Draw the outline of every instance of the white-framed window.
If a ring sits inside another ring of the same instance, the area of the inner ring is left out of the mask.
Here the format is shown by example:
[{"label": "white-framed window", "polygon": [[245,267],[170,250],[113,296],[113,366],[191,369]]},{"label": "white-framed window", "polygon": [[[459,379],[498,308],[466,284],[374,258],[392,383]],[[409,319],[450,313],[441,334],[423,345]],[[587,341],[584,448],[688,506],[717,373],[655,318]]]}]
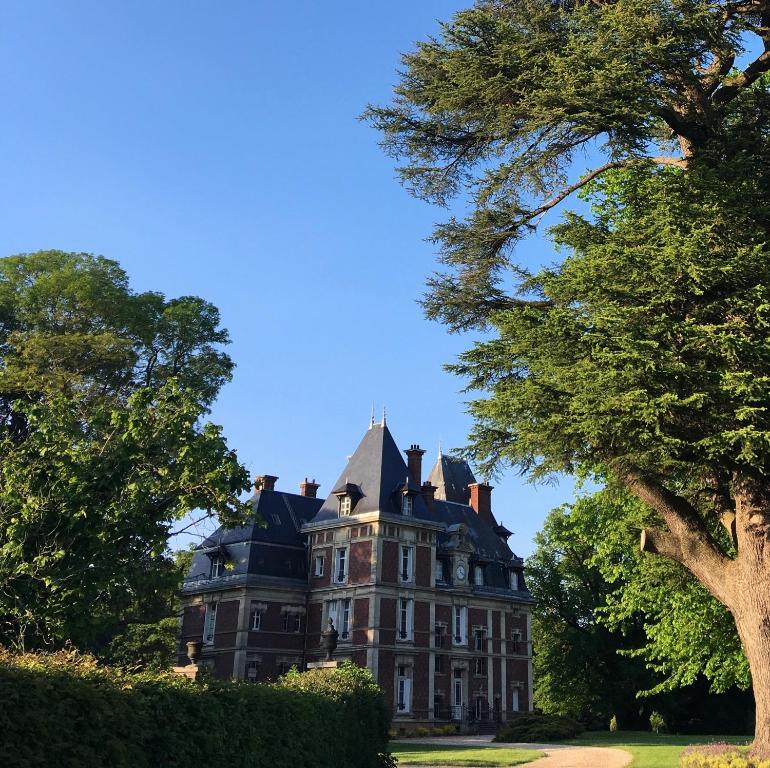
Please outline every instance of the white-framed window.
[{"label": "white-framed window", "polygon": [[284,611],[282,614],[282,630],[285,632],[301,632],[301,615],[299,612],[289,611]]},{"label": "white-framed window", "polygon": [[257,601],[252,601],[250,606],[249,625],[249,630],[257,631],[261,629],[261,624],[264,611],[264,605],[256,602]]},{"label": "white-framed window", "polygon": [[319,576],[323,576],[325,560],[324,555],[320,554],[315,556],[314,563],[314,575],[318,577]]},{"label": "white-framed window", "polygon": [[339,512],[340,516],[347,516],[351,514],[352,506],[352,500],[349,495],[345,495],[340,497],[339,508]]},{"label": "white-framed window", "polygon": [[335,557],[335,562],[334,581],[338,583],[344,583],[347,579],[347,548],[343,547],[336,550]]},{"label": "white-framed window", "polygon": [[260,662],[256,659],[247,659],[245,673],[245,678],[247,682],[256,683],[259,676]]},{"label": "white-framed window", "polygon": [[474,582],[476,586],[484,586],[484,568],[477,564],[474,568]]},{"label": "white-framed window", "polygon": [[453,703],[452,712],[452,719],[457,720],[462,718],[463,694],[463,687],[462,670],[456,668],[453,673],[453,684],[452,699]]},{"label": "white-framed window", "polygon": [[405,516],[413,516],[413,498],[410,494],[405,494],[402,498],[402,514]]},{"label": "white-framed window", "polygon": [[215,635],[216,621],[218,602],[214,601],[207,604],[204,626],[203,642],[207,644],[213,644]]},{"label": "white-framed window", "polygon": [[516,571],[510,571],[510,588],[515,591],[518,591],[520,588],[520,584],[519,573]]},{"label": "white-framed window", "polygon": [[350,638],[351,618],[351,598],[346,598],[341,600],[340,601],[340,619],[339,636],[340,640],[346,640]]},{"label": "white-framed window", "polygon": [[445,626],[441,624],[435,624],[434,627],[434,647],[439,648],[444,648]]},{"label": "white-framed window", "polygon": [[399,600],[398,623],[398,639],[406,641],[412,639],[413,627],[413,599],[402,596]]},{"label": "white-framed window", "polygon": [[486,675],[486,657],[476,657],[474,660],[474,675]]},{"label": "white-framed window", "polygon": [[401,546],[400,569],[400,580],[403,582],[410,582],[413,578],[413,571],[414,551],[412,547],[403,545]]},{"label": "white-framed window", "polygon": [[511,690],[511,712],[517,712],[520,710],[519,697],[519,691],[518,687],[513,687]]},{"label": "white-framed window", "polygon": [[478,651],[485,651],[485,645],[486,631],[482,628],[478,628],[474,630],[475,650]]},{"label": "white-framed window", "polygon": [[398,665],[397,670],[396,708],[399,713],[406,713],[411,711],[411,683],[410,668],[405,665]]},{"label": "white-framed window", "polygon": [[440,654],[434,654],[434,673],[439,674],[443,673],[444,669],[444,655]]},{"label": "white-framed window", "polygon": [[467,608],[464,606],[454,606],[453,625],[453,641],[455,645],[465,645],[467,642]]},{"label": "white-framed window", "polygon": [[221,555],[217,555],[210,558],[210,566],[209,579],[217,578],[224,575],[225,565],[224,559]]},{"label": "white-framed window", "polygon": [[435,579],[438,583],[444,581],[444,564],[442,560],[437,559],[435,569]]}]

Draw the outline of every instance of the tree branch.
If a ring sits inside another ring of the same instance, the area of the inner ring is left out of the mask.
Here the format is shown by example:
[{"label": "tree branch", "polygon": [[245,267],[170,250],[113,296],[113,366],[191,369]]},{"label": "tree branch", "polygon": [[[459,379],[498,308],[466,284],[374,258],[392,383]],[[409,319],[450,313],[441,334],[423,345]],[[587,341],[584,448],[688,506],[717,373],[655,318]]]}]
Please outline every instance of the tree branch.
[{"label": "tree branch", "polygon": [[625,472],[621,480],[630,491],[660,514],[670,530],[665,534],[650,528],[642,532],[642,550],[657,553],[680,562],[697,577],[718,600],[727,605],[728,591],[726,582],[727,570],[730,559],[710,533],[696,509],[685,499],[673,493],[653,479],[634,472]]},{"label": "tree branch", "polygon": [[739,91],[753,84],[761,75],[770,70],[770,50],[767,49],[754,60],[747,68],[737,75],[724,81],[721,87],[714,92],[712,98],[713,102],[718,105],[724,105],[736,97]]},{"label": "tree branch", "polygon": [[549,200],[529,213],[527,217],[530,221],[539,217],[557,205],[572,194],[602,174],[609,170],[627,167],[644,163],[650,163],[674,166],[687,169],[687,159],[670,156],[653,156],[655,157],[630,158],[625,160],[611,161],[599,166],[586,174],[573,184],[566,187]]}]

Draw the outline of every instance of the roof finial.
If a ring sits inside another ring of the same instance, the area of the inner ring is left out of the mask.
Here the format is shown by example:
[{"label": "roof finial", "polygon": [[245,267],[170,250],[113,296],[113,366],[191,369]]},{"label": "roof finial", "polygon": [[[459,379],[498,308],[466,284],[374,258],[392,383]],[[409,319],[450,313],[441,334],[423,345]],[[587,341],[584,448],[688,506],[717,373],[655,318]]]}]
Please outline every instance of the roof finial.
[{"label": "roof finial", "polygon": [[384,427],[386,426],[386,408],[387,407],[383,406],[383,410],[381,426]]},{"label": "roof finial", "polygon": [[373,403],[372,405],[370,421],[369,429],[371,429],[374,427],[375,419],[375,408]]},{"label": "roof finial", "polygon": [[442,444],[441,437],[439,437],[438,448],[438,457],[441,458],[442,456]]}]

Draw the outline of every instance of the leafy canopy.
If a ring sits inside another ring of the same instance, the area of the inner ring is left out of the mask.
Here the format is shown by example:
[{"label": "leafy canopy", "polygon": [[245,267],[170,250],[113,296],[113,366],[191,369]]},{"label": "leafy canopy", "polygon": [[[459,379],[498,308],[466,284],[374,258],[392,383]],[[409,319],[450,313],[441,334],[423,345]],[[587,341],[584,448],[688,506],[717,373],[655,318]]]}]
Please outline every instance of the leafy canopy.
[{"label": "leafy canopy", "polygon": [[227,339],[215,307],[193,296],[167,302],[160,293],[135,294],[129,289],[126,275],[114,261],[82,254],[45,252],[0,259],[0,640],[22,647],[70,642],[101,651],[123,631],[129,634],[113,647],[114,655],[126,658],[126,648],[141,646],[134,626],[153,623],[173,613],[179,570],[166,548],[173,523],[197,509],[204,515],[218,515],[224,524],[235,524],[248,512],[237,496],[249,486],[247,473],[227,445],[219,427],[201,421],[220,386],[230,375],[232,360],[219,348]]}]

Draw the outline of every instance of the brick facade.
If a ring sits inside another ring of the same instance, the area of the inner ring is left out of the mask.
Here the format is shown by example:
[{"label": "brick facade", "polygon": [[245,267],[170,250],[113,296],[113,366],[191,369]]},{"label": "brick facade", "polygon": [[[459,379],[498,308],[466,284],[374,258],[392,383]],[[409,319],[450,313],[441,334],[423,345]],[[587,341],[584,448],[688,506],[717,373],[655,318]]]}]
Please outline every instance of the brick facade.
[{"label": "brick facade", "polygon": [[[409,476],[385,426],[372,426],[327,500],[286,493],[262,486],[251,503],[267,525],[229,531],[222,528],[195,552],[191,574],[184,585],[179,657],[183,665],[185,642],[205,638],[201,659],[218,676],[270,681],[290,668],[323,659],[321,635],[331,617],[340,636],[335,658],[370,667],[393,707],[396,728],[455,721],[464,725],[488,718],[504,719],[514,711],[531,708],[532,674],[529,611],[532,600],[523,585],[522,564],[504,543],[509,531],[496,523],[488,503],[490,488],[482,484],[473,489],[470,470],[453,459],[440,456],[427,484],[430,495],[424,503],[419,475],[421,449],[414,445]],[[481,516],[467,500],[480,504]],[[225,571],[217,559],[232,563]]]}]

